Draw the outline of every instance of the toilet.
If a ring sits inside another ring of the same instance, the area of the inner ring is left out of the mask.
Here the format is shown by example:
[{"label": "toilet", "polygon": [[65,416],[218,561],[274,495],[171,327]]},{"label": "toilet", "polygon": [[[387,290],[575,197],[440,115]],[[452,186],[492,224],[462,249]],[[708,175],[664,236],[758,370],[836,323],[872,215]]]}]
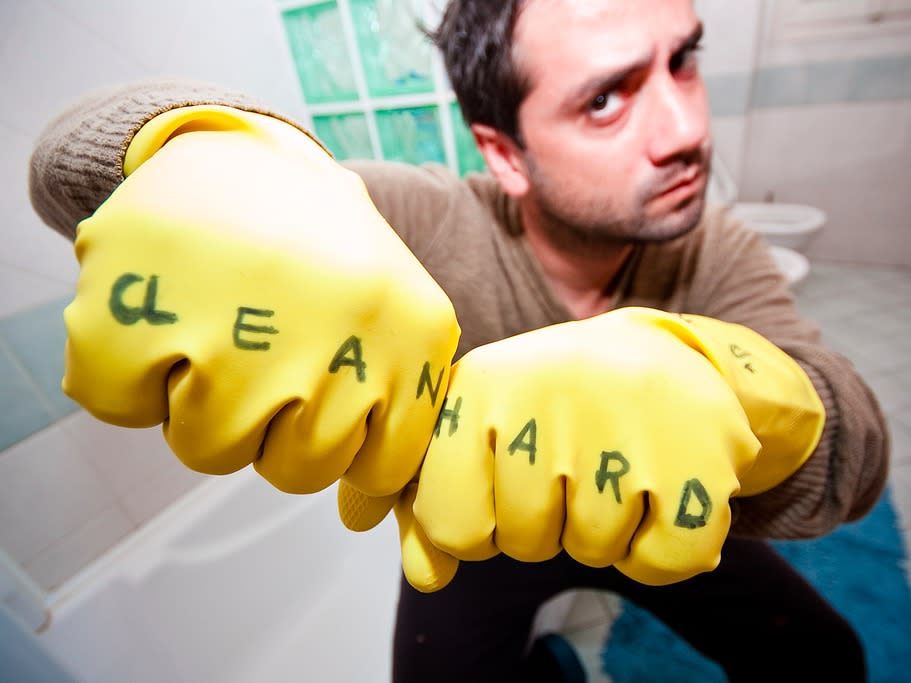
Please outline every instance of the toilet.
[{"label": "toilet", "polygon": [[827,219],[826,213],[817,207],[795,203],[757,202],[737,202],[738,189],[717,154],[713,157],[713,168],[709,191],[709,198],[726,206],[734,216],[764,236],[770,247],[771,255],[791,286],[795,288],[806,279],[810,271],[810,264],[803,252],[811,239],[825,224]]},{"label": "toilet", "polygon": [[763,234],[770,244],[803,253],[810,238],[825,225],[827,217],[823,211],[815,207],[801,204],[764,202],[764,203],[736,202],[730,207],[733,215]]},{"label": "toilet", "polygon": [[792,287],[796,287],[806,279],[810,270],[809,261],[803,252],[812,236],[824,226],[827,216],[822,210],[812,206],[789,203],[763,203],[735,202],[730,208],[733,215],[762,234],[769,243],[772,256],[779,268],[785,275]]},{"label": "toilet", "polygon": [[796,288],[799,284],[803,282],[809,274],[810,269],[810,265],[809,261],[805,255],[793,249],[772,244],[769,249],[778,269],[782,271],[792,288]]}]

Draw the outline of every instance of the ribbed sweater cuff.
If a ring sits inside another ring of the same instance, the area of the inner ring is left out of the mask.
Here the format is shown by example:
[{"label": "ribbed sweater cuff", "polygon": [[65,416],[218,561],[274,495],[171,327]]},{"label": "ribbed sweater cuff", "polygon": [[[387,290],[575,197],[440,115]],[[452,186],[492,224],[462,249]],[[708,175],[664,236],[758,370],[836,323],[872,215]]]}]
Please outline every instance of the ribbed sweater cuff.
[{"label": "ribbed sweater cuff", "polygon": [[224,105],[280,118],[310,135],[309,131],[293,121],[272,111],[264,104],[246,95],[206,83],[173,80],[136,83],[93,93],[74,104],[48,125],[40,137],[31,158],[29,181],[31,202],[35,210],[45,223],[68,238],[74,239],[76,226],[82,219],[92,214],[124,178],[122,168],[124,155],[135,133],[147,122],[159,114],[175,108],[196,105]]}]

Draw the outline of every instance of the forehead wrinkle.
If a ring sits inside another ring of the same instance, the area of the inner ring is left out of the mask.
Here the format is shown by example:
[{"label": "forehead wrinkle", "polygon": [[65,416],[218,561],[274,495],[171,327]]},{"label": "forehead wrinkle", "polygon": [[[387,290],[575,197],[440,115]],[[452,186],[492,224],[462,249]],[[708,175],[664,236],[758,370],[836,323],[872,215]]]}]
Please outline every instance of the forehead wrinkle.
[{"label": "forehead wrinkle", "polygon": [[[521,0],[518,7],[514,26],[511,56],[516,67],[529,77],[534,77],[534,61],[527,58],[542,49],[555,44],[554,34],[568,26],[591,25],[596,19],[608,25],[621,26],[625,16],[634,12],[627,0],[613,2],[598,0]],[[651,47],[644,48],[637,54],[618,55],[624,48],[621,42],[624,36],[610,34],[611,48],[606,54],[613,55],[613,65],[608,59],[597,67],[603,71],[620,71],[628,65],[640,63],[654,53]],[[555,8],[549,17],[550,21],[530,21],[524,16],[530,11],[536,12],[546,11],[548,7]],[[572,52],[564,49],[550,55],[557,59]],[[633,0],[640,3],[648,0]]]},{"label": "forehead wrinkle", "polygon": [[[560,108],[573,107],[574,99],[600,83],[607,86],[637,70],[648,68],[665,52],[674,53],[687,44],[700,32],[701,22],[692,13],[692,3],[680,0],[520,0],[513,31],[512,58],[516,71],[525,77],[530,93],[536,90],[559,103]],[[681,24],[683,5],[690,7],[684,13],[692,17]],[[570,36],[564,40],[554,37],[562,31]],[[653,25],[657,18],[664,28]],[[577,34],[582,42],[574,41],[572,36]]]}]

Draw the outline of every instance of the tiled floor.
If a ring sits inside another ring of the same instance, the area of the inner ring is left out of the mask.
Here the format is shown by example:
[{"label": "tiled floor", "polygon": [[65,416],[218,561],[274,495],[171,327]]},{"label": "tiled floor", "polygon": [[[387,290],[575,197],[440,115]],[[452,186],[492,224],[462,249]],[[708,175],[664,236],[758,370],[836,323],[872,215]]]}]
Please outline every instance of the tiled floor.
[{"label": "tiled floor", "polygon": [[849,358],[876,394],[887,417],[892,441],[892,456],[890,477],[892,501],[901,522],[907,552],[911,547],[911,270],[862,267],[816,263],[806,281],[797,289],[798,303],[803,314],[821,324],[824,339],[832,348]]},{"label": "tiled floor", "polygon": [[[799,308],[804,315],[818,323],[829,346],[849,358],[877,395],[888,418],[893,445],[890,489],[903,532],[906,556],[911,548],[911,270],[866,267],[814,262],[809,275],[796,289]],[[585,591],[578,594],[561,631],[573,643],[588,669],[590,683],[609,683],[610,679],[601,673],[600,654],[609,635],[611,625],[622,609],[620,601],[614,596]],[[906,574],[911,584],[911,567],[906,565]]]}]

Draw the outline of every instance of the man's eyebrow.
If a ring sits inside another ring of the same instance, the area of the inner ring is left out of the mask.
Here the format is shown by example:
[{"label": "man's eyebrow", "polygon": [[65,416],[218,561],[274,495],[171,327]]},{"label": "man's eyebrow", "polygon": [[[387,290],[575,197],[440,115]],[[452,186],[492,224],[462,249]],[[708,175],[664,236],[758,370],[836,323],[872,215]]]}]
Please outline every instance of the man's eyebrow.
[{"label": "man's eyebrow", "polygon": [[672,54],[676,54],[684,50],[691,50],[697,47],[703,37],[704,31],[704,25],[700,20],[692,31],[672,50]]},{"label": "man's eyebrow", "polygon": [[593,94],[612,91],[618,87],[633,74],[647,68],[654,61],[654,52],[652,51],[639,59],[609,72],[596,75],[586,80],[573,89],[567,98],[567,103],[572,103]]},{"label": "man's eyebrow", "polygon": [[[614,90],[633,74],[648,67],[654,59],[654,51],[631,63],[605,74],[600,74],[588,79],[572,90],[566,101],[571,104],[592,94],[607,92]],[[695,49],[702,39],[704,31],[704,24],[700,20],[690,33],[678,42],[671,54],[677,54],[682,51]]]}]

